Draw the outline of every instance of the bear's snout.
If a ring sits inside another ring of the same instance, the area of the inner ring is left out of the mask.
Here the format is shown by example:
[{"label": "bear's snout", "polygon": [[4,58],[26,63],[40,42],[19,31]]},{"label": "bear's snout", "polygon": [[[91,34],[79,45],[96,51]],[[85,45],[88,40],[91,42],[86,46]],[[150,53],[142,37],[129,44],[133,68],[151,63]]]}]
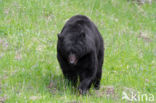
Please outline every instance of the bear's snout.
[{"label": "bear's snout", "polygon": [[70,53],[68,58],[69,64],[76,65],[77,63],[77,59],[76,55],[71,53],[71,55]]}]

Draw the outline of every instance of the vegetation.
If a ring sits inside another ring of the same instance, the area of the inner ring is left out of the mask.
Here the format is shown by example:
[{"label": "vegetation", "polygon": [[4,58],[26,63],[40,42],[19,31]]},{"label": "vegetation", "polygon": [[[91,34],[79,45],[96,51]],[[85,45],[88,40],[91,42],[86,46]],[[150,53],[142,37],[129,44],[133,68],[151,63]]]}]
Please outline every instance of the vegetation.
[{"label": "vegetation", "polygon": [[[128,102],[128,100],[122,100],[123,92],[124,91],[131,97],[131,92],[143,94],[147,94],[148,97],[154,94],[156,100],[156,2],[153,0],[152,4],[147,4],[139,5],[131,2],[127,2],[127,0],[0,0],[0,102],[11,103],[60,103],[115,103]],[[76,14],[80,14],[87,15],[98,27],[105,41],[105,59],[103,67],[103,75],[101,83],[101,89],[98,91],[91,89],[88,94],[84,96],[80,95],[75,89],[70,86],[67,86],[60,69],[56,56],[57,52],[56,51],[57,35],[61,30],[67,19]],[[137,99],[137,102],[147,102],[145,97],[142,101]]]}]

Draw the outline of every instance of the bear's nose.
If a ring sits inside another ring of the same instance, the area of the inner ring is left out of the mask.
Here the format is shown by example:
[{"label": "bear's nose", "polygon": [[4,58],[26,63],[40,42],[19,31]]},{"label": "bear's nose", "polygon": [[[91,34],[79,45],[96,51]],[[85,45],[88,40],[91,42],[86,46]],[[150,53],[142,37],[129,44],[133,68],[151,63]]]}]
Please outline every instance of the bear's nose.
[{"label": "bear's nose", "polygon": [[76,65],[77,63],[77,59],[75,54],[70,54],[68,58],[69,62],[69,64]]}]

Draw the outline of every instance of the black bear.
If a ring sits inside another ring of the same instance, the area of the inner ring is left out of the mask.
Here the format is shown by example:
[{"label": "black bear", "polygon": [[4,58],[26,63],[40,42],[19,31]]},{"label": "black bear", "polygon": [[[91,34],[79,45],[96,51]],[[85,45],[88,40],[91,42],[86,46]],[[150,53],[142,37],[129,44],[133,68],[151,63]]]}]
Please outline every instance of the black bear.
[{"label": "black bear", "polygon": [[58,35],[57,50],[57,58],[61,67],[63,73],[65,78],[69,80],[74,85],[76,85],[79,78],[80,82],[80,83],[78,87],[79,91],[81,94],[85,94],[86,92],[91,86],[93,84],[96,89],[99,89],[100,85],[100,82],[102,74],[102,68],[104,56],[104,45],[102,37],[96,26],[88,17],[81,15],[77,15],[72,17],[67,21],[62,30]]}]

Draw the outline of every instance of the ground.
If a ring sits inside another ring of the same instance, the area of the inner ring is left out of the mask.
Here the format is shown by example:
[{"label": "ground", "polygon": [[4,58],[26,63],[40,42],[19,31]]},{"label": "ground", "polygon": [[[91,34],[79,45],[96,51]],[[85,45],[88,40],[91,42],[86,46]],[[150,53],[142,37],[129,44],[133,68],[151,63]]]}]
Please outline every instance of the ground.
[{"label": "ground", "polygon": [[[40,103],[38,102],[47,103],[63,103],[61,102],[70,103],[103,103],[107,102],[112,103],[128,102],[132,100],[122,100],[123,92],[128,94],[130,99],[132,93],[140,93],[136,95],[142,97],[142,94],[147,94],[148,99],[139,100],[137,97],[137,102],[150,102],[150,98],[152,94],[156,98],[156,27],[156,2],[153,0],[152,4],[145,3],[147,4],[140,5],[124,0],[107,0],[103,1],[97,0],[89,0],[91,1],[83,0],[39,0],[0,0],[0,102],[13,103],[33,102]],[[103,76],[101,82],[101,88],[98,92],[92,88],[86,96],[82,96],[70,86],[65,86],[66,82],[64,81],[62,73],[56,58],[56,49],[57,35],[67,20],[72,16],[78,14],[87,15],[98,27],[105,41],[105,61],[103,67]]]}]

